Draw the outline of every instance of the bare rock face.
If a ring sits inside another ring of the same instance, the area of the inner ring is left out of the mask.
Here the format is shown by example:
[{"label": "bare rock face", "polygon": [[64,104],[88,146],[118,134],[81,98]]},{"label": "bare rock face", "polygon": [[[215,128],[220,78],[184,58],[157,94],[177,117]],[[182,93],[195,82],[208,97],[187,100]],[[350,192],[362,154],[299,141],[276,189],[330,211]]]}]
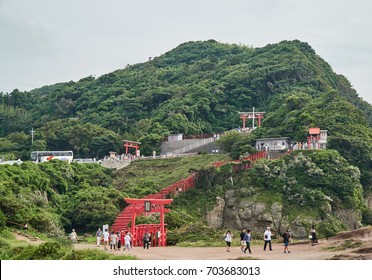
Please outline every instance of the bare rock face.
[{"label": "bare rock face", "polygon": [[360,221],[361,219],[361,214],[359,210],[358,211],[353,209],[340,209],[335,212],[336,216],[351,229],[358,229],[362,227],[362,225]]},{"label": "bare rock face", "polygon": [[233,190],[227,190],[225,194],[225,206],[222,219],[223,219],[222,227],[227,228],[240,228],[241,226],[241,222],[238,215],[237,214],[237,199],[235,196],[235,191]]},{"label": "bare rock face", "polygon": [[[305,238],[309,235],[310,231],[310,225],[312,225],[314,221],[312,219],[301,216],[297,216],[290,224],[288,224],[284,230],[286,229],[290,229],[290,232],[293,238]],[[307,225],[309,226],[304,226]]]},{"label": "bare rock face", "polygon": [[[283,213],[283,205],[278,202],[270,204],[263,202],[255,201],[254,197],[236,197],[235,190],[227,190],[224,197],[225,198],[217,197],[217,204],[215,208],[207,214],[206,218],[208,225],[215,228],[234,229],[248,228],[257,233],[264,232],[267,226],[271,227],[273,234],[281,234],[288,228],[294,238],[306,238],[309,234],[311,225],[315,222],[314,219],[301,215],[293,218],[293,212],[290,222],[287,215]],[[330,214],[333,213],[351,229],[357,229],[362,226],[360,222],[361,216],[361,212],[351,209],[345,209],[333,211],[329,204],[324,204],[323,211]]]},{"label": "bare rock face", "polygon": [[206,219],[209,226],[216,228],[221,228],[223,223],[223,214],[225,206],[225,201],[224,199],[220,197],[216,197],[216,200],[217,204],[215,208],[207,214]]},{"label": "bare rock face", "polygon": [[367,196],[365,200],[366,200],[366,203],[370,210],[371,208],[372,210],[372,195],[368,195],[370,196]]},{"label": "bare rock face", "polygon": [[268,225],[270,225],[272,220],[270,215],[267,210],[267,206],[265,203],[250,201],[241,201],[239,204],[237,214],[241,223],[239,228],[245,228],[253,230],[264,229]]}]

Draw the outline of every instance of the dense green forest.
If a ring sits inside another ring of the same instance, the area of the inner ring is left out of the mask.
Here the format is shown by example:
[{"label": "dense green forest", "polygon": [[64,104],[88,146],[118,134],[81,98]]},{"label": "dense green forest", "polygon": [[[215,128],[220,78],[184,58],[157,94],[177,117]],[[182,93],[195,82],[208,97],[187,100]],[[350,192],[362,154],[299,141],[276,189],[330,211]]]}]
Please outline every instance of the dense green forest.
[{"label": "dense green forest", "polygon": [[[221,233],[218,228],[209,227],[206,221],[206,216],[216,205],[216,197],[225,198],[227,192],[233,191],[236,197],[234,204],[239,205],[246,202],[271,206],[276,203],[282,205],[280,225],[276,225],[277,230],[288,225],[294,232],[299,220],[308,227],[313,223],[318,224],[320,236],[330,236],[343,229],[353,228],[339,215],[339,211],[356,214],[356,221],[361,222],[365,225],[372,223],[372,214],[364,202],[359,169],[351,165],[334,150],[323,151],[297,151],[277,160],[260,160],[253,169],[235,173],[230,164],[217,169],[211,167],[212,162],[226,159],[226,155],[203,155],[168,159],[135,161],[130,167],[113,173],[97,164],[70,164],[58,161],[36,164],[28,162],[17,165],[0,165],[0,188],[2,199],[0,203],[0,228],[8,226],[17,228],[27,222],[31,230],[44,233],[54,237],[60,237],[74,228],[81,234],[94,231],[100,225],[113,222],[118,213],[126,206],[122,197],[141,197],[158,191],[181,177],[186,177],[191,170],[199,172],[195,188],[174,197],[170,213],[165,216],[169,231],[169,243],[182,245],[195,244],[204,246],[215,245],[216,240]],[[138,223],[159,223],[159,215],[147,217],[138,217]],[[236,220],[223,217],[225,221],[222,225],[237,229],[229,220]],[[246,223],[254,228],[254,220],[250,220]]]},{"label": "dense green forest", "polygon": [[14,225],[27,223],[36,230],[58,236],[64,233],[64,230],[72,227],[89,229],[94,228],[99,224],[112,222],[123,203],[121,193],[112,187],[111,170],[104,168],[97,164],[69,164],[59,161],[53,161],[47,163],[35,164],[31,162],[25,162],[19,165],[0,165],[0,190],[2,199],[0,203],[1,225]]},{"label": "dense green forest", "polygon": [[[321,126],[337,138],[333,143],[338,146],[345,144],[360,145],[364,143],[353,143],[355,139],[363,136],[365,142],[371,140],[372,109],[370,104],[360,99],[345,77],[335,74],[327,63],[306,43],[298,41],[285,41],[260,48],[254,48],[233,44],[223,44],[211,40],[203,42],[191,42],[185,43],[170,51],[145,63],[130,65],[123,69],[98,77],[87,77],[75,82],[60,83],[25,92],[15,90],[8,94],[0,92],[0,153],[7,157],[28,159],[30,150],[43,149],[73,149],[77,157],[95,157],[100,158],[110,150],[120,151],[120,142],[122,138],[142,141],[142,154],[151,154],[165,136],[172,133],[196,134],[222,132],[241,125],[237,112],[250,110],[253,106],[268,113],[264,123],[265,130],[259,134],[268,136],[275,135],[288,136],[297,141],[303,141],[309,125]],[[36,130],[35,141],[31,148],[30,131],[32,127]]]},{"label": "dense green forest", "polygon": [[117,215],[126,206],[123,197],[142,197],[148,194],[155,193],[178,180],[189,176],[191,170],[210,166],[215,161],[228,159],[226,155],[201,155],[190,157],[182,157],[160,160],[139,160],[132,163],[128,168],[114,172],[97,164],[81,164],[75,163],[69,164],[58,160],[37,164],[30,162],[12,165],[0,165],[0,194],[2,198],[0,202],[0,229],[7,225],[18,227],[28,223],[31,228],[55,236],[60,236],[74,228],[80,232],[89,232],[104,224],[112,224]]}]

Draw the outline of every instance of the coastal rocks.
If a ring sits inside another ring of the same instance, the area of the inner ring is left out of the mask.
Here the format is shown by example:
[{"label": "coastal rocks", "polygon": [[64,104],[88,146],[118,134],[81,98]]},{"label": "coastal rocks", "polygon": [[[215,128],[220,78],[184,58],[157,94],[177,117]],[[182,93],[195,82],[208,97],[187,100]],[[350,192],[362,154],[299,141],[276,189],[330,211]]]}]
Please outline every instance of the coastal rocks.
[{"label": "coastal rocks", "polygon": [[[264,232],[267,226],[271,226],[273,234],[281,234],[289,227],[294,237],[304,238],[308,236],[310,227],[303,225],[311,225],[311,220],[307,219],[304,217],[297,217],[290,223],[287,216],[283,215],[283,205],[277,202],[270,205],[263,202],[257,202],[250,200],[244,200],[237,202],[237,198],[233,197],[231,191],[225,198],[225,206],[222,212],[221,208],[223,204],[221,201],[217,207],[207,214],[208,225],[217,228],[233,228],[235,229],[248,228],[256,232]],[[224,214],[215,218],[218,219],[218,223],[214,223],[211,216],[215,215],[219,215],[222,213]]]},{"label": "coastal rocks", "polygon": [[368,207],[368,208],[372,210],[372,195],[368,195],[365,199],[366,203]]},{"label": "coastal rocks", "polygon": [[362,227],[363,226],[360,221],[361,219],[361,212],[353,209],[340,209],[335,212],[335,214],[343,223],[347,225],[349,229],[358,229]]},{"label": "coastal rocks", "polygon": [[[254,196],[246,197],[237,197],[235,190],[228,190],[223,198],[219,197],[215,198],[217,202],[215,208],[206,215],[206,219],[209,226],[216,228],[235,229],[249,228],[255,232],[264,232],[267,226],[270,226],[274,235],[282,234],[288,228],[294,238],[307,238],[312,224],[319,222],[314,220],[314,217],[306,216],[306,212],[296,215],[292,211],[290,219],[282,204],[278,202],[268,203],[256,200]],[[332,209],[331,205],[328,203],[322,206],[323,213],[331,214],[335,216],[351,229],[357,229],[361,227],[361,212],[353,209],[340,209],[336,211]]]},{"label": "coastal rocks", "polygon": [[224,199],[220,197],[216,197],[216,205],[214,209],[208,213],[206,217],[207,223],[210,226],[216,228],[221,228],[223,223],[223,214],[225,206],[225,201]]}]

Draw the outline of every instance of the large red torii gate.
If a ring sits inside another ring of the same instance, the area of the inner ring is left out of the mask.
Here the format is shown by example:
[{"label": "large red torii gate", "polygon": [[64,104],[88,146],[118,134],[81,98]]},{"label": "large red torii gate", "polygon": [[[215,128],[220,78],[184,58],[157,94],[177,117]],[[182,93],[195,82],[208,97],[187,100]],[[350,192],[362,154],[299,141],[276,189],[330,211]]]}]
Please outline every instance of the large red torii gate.
[{"label": "large red torii gate", "polygon": [[128,153],[129,148],[135,148],[136,152],[135,150],[135,156],[139,156],[138,152],[139,148],[139,145],[142,143],[128,140],[123,140],[124,145],[126,149],[125,152],[125,154],[129,154]]},{"label": "large red torii gate", "polygon": [[127,203],[133,206],[131,223],[133,239],[138,242],[138,238],[136,235],[135,225],[136,217],[137,213],[160,213],[160,237],[158,243],[159,246],[166,246],[166,236],[164,218],[164,213],[168,213],[171,211],[163,206],[173,203],[173,199],[147,199],[145,198],[141,199],[123,198]]}]

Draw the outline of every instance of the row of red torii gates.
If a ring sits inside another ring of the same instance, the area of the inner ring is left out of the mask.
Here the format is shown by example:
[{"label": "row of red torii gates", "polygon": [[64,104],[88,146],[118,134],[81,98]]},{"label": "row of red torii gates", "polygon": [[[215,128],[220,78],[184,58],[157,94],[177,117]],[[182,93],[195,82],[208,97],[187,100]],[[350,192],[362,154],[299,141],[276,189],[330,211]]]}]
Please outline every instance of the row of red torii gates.
[{"label": "row of red torii gates", "polygon": [[[176,195],[189,189],[194,187],[198,173],[193,173],[188,177],[168,186],[157,193],[148,195],[141,199],[124,198],[124,199],[128,205],[117,217],[112,227],[113,232],[121,232],[121,243],[123,244],[126,232],[131,232],[132,236],[132,246],[143,246],[143,236],[146,231],[151,235],[151,246],[166,246],[167,234],[166,224],[165,224],[164,219],[165,213],[170,213],[170,210],[164,207],[172,203],[174,199],[166,198],[170,195]],[[252,168],[252,163],[261,158],[266,158],[266,152],[262,151],[237,161],[230,161],[216,162],[212,165],[217,168],[230,163],[239,163],[246,162],[241,165],[233,165],[233,171],[235,172],[239,170]],[[136,224],[136,217],[143,215],[150,215],[154,213],[160,213],[160,224]],[[131,225],[130,229],[128,226],[129,222]]]},{"label": "row of red torii gates", "polygon": [[[179,181],[163,189],[158,193],[149,195],[141,199],[124,198],[124,200],[128,205],[118,216],[112,226],[112,231],[121,233],[121,241],[123,245],[126,232],[130,231],[132,235],[132,242],[133,246],[142,246],[143,242],[142,238],[146,231],[150,234],[151,238],[150,242],[152,246],[166,246],[167,229],[164,220],[164,214],[170,212],[170,210],[164,207],[172,203],[173,199],[165,198],[170,194],[175,195],[195,186],[196,173],[194,173],[187,178]],[[251,161],[241,166],[234,166],[233,170],[237,172],[237,168],[244,169],[251,168],[253,162],[260,158],[266,158],[266,152],[259,152],[259,153],[252,155],[241,160],[235,161],[217,162],[213,164],[214,167],[218,167],[232,162],[237,163],[243,161]],[[255,112],[253,107],[253,112],[239,112],[240,117],[243,121],[243,128],[246,128],[246,119],[252,119],[252,127],[254,130],[254,123],[255,119],[258,119],[258,126],[261,126],[261,120],[265,112]],[[160,224],[136,224],[136,216],[149,215],[153,213],[160,213]],[[138,155],[140,142],[124,140],[124,145],[126,149],[126,154],[128,154],[128,148],[135,148],[135,155]],[[128,228],[128,223],[132,224],[130,228]]]},{"label": "row of red torii gates", "polygon": [[[188,177],[168,186],[157,193],[148,195],[141,199],[124,198],[124,199],[128,205],[117,217],[112,227],[113,232],[121,232],[121,243],[123,244],[126,232],[131,232],[132,236],[132,246],[143,246],[143,235],[147,230],[151,237],[151,246],[166,246],[167,232],[166,225],[164,221],[164,214],[170,212],[170,210],[164,207],[172,203],[174,199],[166,198],[170,195],[176,195],[189,189],[194,187],[197,174],[193,173]],[[136,216],[150,215],[154,213],[160,213],[160,224],[136,224]],[[130,222],[131,226],[127,227]]]},{"label": "row of red torii gates", "polygon": [[[165,208],[165,206],[173,202],[173,199],[137,199],[125,198],[125,201],[132,206],[131,229],[132,237],[135,245],[142,245],[142,238],[147,230],[150,235],[151,239],[150,241],[152,246],[166,246],[166,232],[164,220],[164,214],[170,212],[170,210]],[[160,213],[160,224],[141,224],[136,226],[136,216],[144,213]],[[122,233],[122,242],[125,236]]]},{"label": "row of red torii gates", "polygon": [[[150,242],[151,246],[166,246],[167,234],[166,225],[164,221],[164,215],[171,211],[164,207],[172,203],[174,199],[166,198],[170,195],[176,195],[189,189],[195,186],[197,173],[193,173],[192,175],[169,186],[163,189],[159,192],[155,194],[151,194],[141,199],[126,198],[124,199],[128,205],[117,217],[112,227],[113,232],[121,232],[121,241],[124,245],[124,235],[129,231],[132,235],[132,246],[143,246],[143,236],[147,230],[151,237]],[[233,163],[232,168],[234,172],[251,168],[253,163],[257,160],[263,158],[267,158],[267,151],[262,151],[239,160],[231,161],[224,161],[216,162],[212,165],[217,168],[227,164]],[[265,112],[255,112],[253,107],[253,112],[239,112],[241,118],[243,122],[243,128],[246,128],[246,119],[252,119],[252,129],[254,129],[254,121],[258,118],[258,127],[261,127],[261,120]],[[160,213],[160,224],[136,224],[136,216],[149,215],[154,213]],[[308,142],[315,140],[320,141],[320,128],[310,128],[309,133]],[[136,156],[139,150],[139,142],[124,140],[124,144],[126,148],[126,153],[128,153],[128,148],[134,148]],[[131,223],[131,227],[127,228],[129,223]]]}]

